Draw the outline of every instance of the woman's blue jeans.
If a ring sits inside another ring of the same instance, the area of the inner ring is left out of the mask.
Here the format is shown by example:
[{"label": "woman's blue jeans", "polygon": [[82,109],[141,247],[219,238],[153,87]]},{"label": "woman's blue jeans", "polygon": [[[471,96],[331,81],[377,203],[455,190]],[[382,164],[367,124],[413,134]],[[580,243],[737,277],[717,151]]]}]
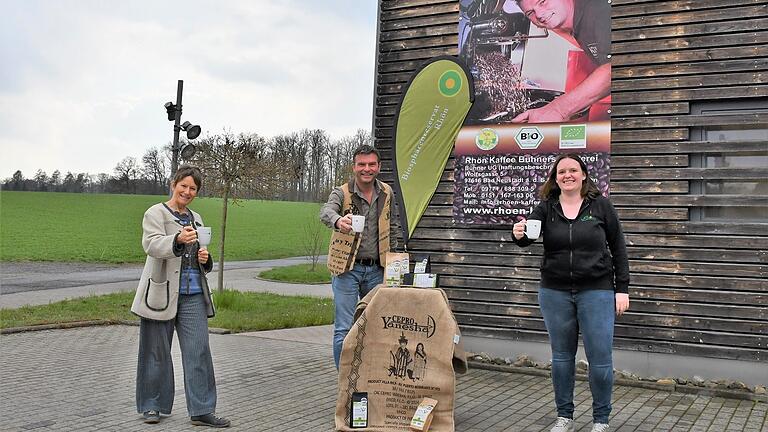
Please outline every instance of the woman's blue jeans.
[{"label": "woman's blue jeans", "polygon": [[383,268],[376,265],[366,265],[355,263],[351,270],[332,278],[332,286],[334,298],[335,314],[334,321],[333,352],[335,364],[338,369],[344,339],[351,328],[353,316],[359,299],[365,296],[377,285],[383,283]]},{"label": "woman's blue jeans", "polygon": [[611,410],[611,397],[613,382],[612,347],[615,316],[615,296],[613,291],[604,290],[564,291],[541,288],[538,295],[540,307],[549,336],[552,354],[552,376],[558,417],[573,418],[574,407],[575,359],[578,346],[578,336],[581,331],[586,356],[589,364],[589,383],[593,401],[593,423],[607,423]]}]

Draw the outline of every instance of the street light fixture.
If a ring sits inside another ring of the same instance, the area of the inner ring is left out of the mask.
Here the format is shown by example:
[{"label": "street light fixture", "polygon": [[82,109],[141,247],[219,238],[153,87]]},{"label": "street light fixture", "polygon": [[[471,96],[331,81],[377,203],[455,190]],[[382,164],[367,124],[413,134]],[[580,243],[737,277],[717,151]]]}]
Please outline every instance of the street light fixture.
[{"label": "street light fixture", "polygon": [[196,152],[196,148],[194,144],[190,143],[183,143],[179,151],[181,159],[186,160],[188,160],[192,158]]},{"label": "street light fixture", "polygon": [[172,147],[171,174],[172,179],[178,169],[178,163],[179,155],[184,159],[189,159],[194,156],[196,150],[194,145],[190,143],[179,144],[179,135],[181,130],[185,130],[188,140],[192,140],[198,137],[201,132],[201,126],[192,124],[188,120],[181,124],[182,104],[183,80],[178,80],[177,89],[177,99],[176,104],[169,102],[164,104],[167,114],[168,121],[174,121],[174,135]]},{"label": "street light fixture", "polygon": [[172,102],[168,102],[164,105],[165,107],[167,112],[168,120],[170,121],[174,121],[175,119],[176,105],[175,106]]},{"label": "street light fixture", "polygon": [[198,125],[194,125],[189,122],[190,121],[185,121],[181,126],[182,130],[186,131],[187,133],[187,138],[191,140],[196,138],[200,135],[201,131],[201,127]]}]

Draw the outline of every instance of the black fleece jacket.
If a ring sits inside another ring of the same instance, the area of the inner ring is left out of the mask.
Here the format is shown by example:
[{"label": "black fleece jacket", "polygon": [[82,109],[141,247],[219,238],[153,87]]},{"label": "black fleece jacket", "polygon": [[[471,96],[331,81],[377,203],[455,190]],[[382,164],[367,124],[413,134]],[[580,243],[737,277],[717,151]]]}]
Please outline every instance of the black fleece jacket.
[{"label": "black fleece jacket", "polygon": [[[556,198],[542,201],[529,215],[529,219],[541,220],[544,251],[541,267],[541,286],[547,288],[568,291],[574,290],[578,291],[594,289],[612,290],[618,293],[628,293],[629,277],[629,267],[625,241],[619,219],[611,202],[602,195],[594,199],[585,198],[576,219],[570,220],[564,216],[561,205]],[[534,242],[525,235],[520,240],[514,239],[515,243],[524,248]]]}]

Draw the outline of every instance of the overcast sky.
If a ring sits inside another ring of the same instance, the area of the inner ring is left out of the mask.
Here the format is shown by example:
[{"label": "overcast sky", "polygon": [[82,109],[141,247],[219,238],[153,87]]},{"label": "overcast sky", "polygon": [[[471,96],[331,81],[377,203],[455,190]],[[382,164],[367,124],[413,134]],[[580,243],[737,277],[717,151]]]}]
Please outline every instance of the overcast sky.
[{"label": "overcast sky", "polygon": [[184,79],[183,119],[201,125],[204,133],[216,134],[227,128],[234,132],[253,132],[269,137],[306,128],[322,128],[335,138],[371,127],[375,52],[376,2],[369,0],[141,0],[119,1],[73,0],[4,0],[0,24],[0,179],[9,177],[19,168],[28,179],[40,168],[50,175],[53,170],[111,174],[116,163],[128,155],[140,159],[146,149],[170,143],[173,123],[167,120],[163,103],[176,100],[177,80]]}]

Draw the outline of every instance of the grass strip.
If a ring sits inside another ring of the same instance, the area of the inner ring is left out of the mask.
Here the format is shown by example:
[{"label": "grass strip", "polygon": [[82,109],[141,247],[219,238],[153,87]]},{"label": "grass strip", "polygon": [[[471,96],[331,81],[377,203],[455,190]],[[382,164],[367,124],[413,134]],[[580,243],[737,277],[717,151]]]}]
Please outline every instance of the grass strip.
[{"label": "grass strip", "polygon": [[[333,299],[305,296],[285,296],[268,293],[255,293],[226,290],[222,293],[214,292],[214,302],[217,308],[217,316],[208,321],[210,327],[224,328],[236,332],[254,331],[313,326],[333,323]],[[68,300],[39,306],[27,306],[16,309],[0,309],[0,328],[6,328],[98,320],[126,320],[139,321],[137,317],[129,311],[134,295],[133,291]]]},{"label": "grass strip", "polygon": [[300,264],[288,266],[277,267],[260,273],[259,277],[270,280],[294,283],[330,283],[331,279],[331,275],[324,263],[318,263],[313,271],[311,264]]}]

